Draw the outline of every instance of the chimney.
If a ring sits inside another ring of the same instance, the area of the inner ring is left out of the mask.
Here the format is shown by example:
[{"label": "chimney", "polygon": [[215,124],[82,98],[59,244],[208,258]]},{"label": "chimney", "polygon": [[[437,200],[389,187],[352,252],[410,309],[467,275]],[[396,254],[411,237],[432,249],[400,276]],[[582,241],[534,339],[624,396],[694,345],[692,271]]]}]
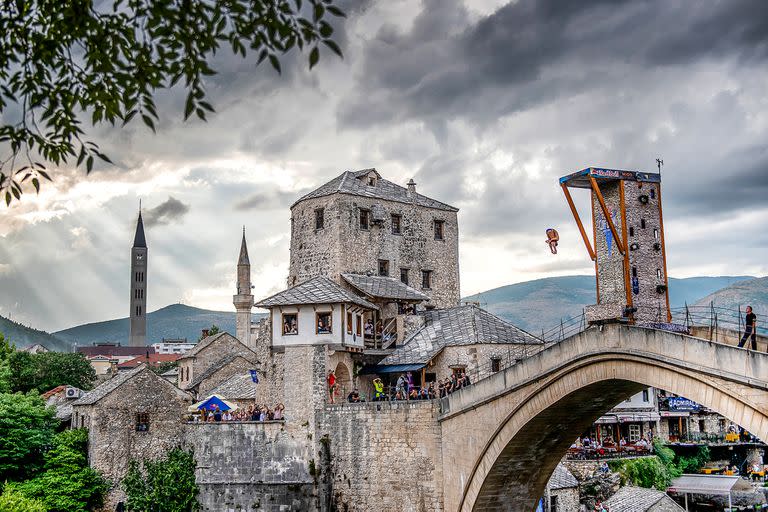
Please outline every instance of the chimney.
[{"label": "chimney", "polygon": [[209,329],[202,329],[202,337],[204,338],[209,336]]},{"label": "chimney", "polygon": [[411,178],[407,184],[408,189],[407,192],[407,197],[412,199],[415,195],[416,191],[416,184],[414,180],[412,179]]}]

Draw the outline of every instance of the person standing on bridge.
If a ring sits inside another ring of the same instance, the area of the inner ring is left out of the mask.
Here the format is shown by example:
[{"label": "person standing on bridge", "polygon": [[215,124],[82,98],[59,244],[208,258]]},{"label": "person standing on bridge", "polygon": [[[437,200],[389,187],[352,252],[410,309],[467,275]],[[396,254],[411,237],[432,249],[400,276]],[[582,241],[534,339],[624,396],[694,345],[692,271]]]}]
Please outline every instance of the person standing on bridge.
[{"label": "person standing on bridge", "polygon": [[746,310],[745,323],[745,330],[744,334],[739,343],[739,348],[742,348],[746,344],[747,339],[751,337],[751,346],[752,350],[757,350],[756,335],[757,326],[756,315],[754,314],[751,306],[747,306]]}]

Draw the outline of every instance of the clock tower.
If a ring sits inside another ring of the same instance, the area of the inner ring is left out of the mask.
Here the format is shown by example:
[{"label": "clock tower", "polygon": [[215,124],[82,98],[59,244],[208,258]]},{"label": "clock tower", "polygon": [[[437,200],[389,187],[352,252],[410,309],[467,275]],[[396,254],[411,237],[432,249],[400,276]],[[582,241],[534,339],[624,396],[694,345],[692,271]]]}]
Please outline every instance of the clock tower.
[{"label": "clock tower", "polygon": [[139,212],[134,241],[131,251],[131,275],[130,306],[130,331],[129,346],[146,346],[146,300],[147,258],[148,252],[141,213]]}]

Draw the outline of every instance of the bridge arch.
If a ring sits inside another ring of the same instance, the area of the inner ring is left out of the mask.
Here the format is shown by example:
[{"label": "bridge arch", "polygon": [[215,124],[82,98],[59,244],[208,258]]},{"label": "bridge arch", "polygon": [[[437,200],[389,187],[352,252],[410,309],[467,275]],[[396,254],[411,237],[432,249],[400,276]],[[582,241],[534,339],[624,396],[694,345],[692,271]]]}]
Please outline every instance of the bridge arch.
[{"label": "bridge arch", "polygon": [[[600,416],[622,400],[648,386],[664,389],[690,398],[735,421],[763,439],[768,439],[768,373],[768,357],[701,340],[656,331],[607,325],[604,330],[591,329],[550,348],[478,386],[450,397],[441,420],[444,437],[461,436],[463,460],[444,448],[443,464],[459,463],[459,479],[446,467],[446,510],[533,510],[536,501],[543,493],[547,480],[570,444]],[[461,482],[460,494],[454,502],[450,485],[455,486]],[[745,364],[749,367],[745,374],[734,374],[722,368],[741,370]],[[444,446],[450,447],[453,441],[448,439]]]}]

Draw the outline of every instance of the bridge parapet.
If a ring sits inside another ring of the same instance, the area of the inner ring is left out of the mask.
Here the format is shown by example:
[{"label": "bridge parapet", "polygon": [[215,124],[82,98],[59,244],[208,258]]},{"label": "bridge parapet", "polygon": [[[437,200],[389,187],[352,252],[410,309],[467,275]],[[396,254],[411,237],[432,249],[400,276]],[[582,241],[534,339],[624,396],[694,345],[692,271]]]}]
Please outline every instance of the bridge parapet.
[{"label": "bridge parapet", "polygon": [[597,355],[632,355],[653,360],[716,378],[761,389],[768,390],[768,354],[739,349],[731,345],[695,337],[642,327],[613,324],[601,326],[593,326],[560,342],[554,343],[536,354],[499,372],[441,399],[441,420],[480,405],[544,377],[566,366],[571,366],[580,360],[586,360]]}]

